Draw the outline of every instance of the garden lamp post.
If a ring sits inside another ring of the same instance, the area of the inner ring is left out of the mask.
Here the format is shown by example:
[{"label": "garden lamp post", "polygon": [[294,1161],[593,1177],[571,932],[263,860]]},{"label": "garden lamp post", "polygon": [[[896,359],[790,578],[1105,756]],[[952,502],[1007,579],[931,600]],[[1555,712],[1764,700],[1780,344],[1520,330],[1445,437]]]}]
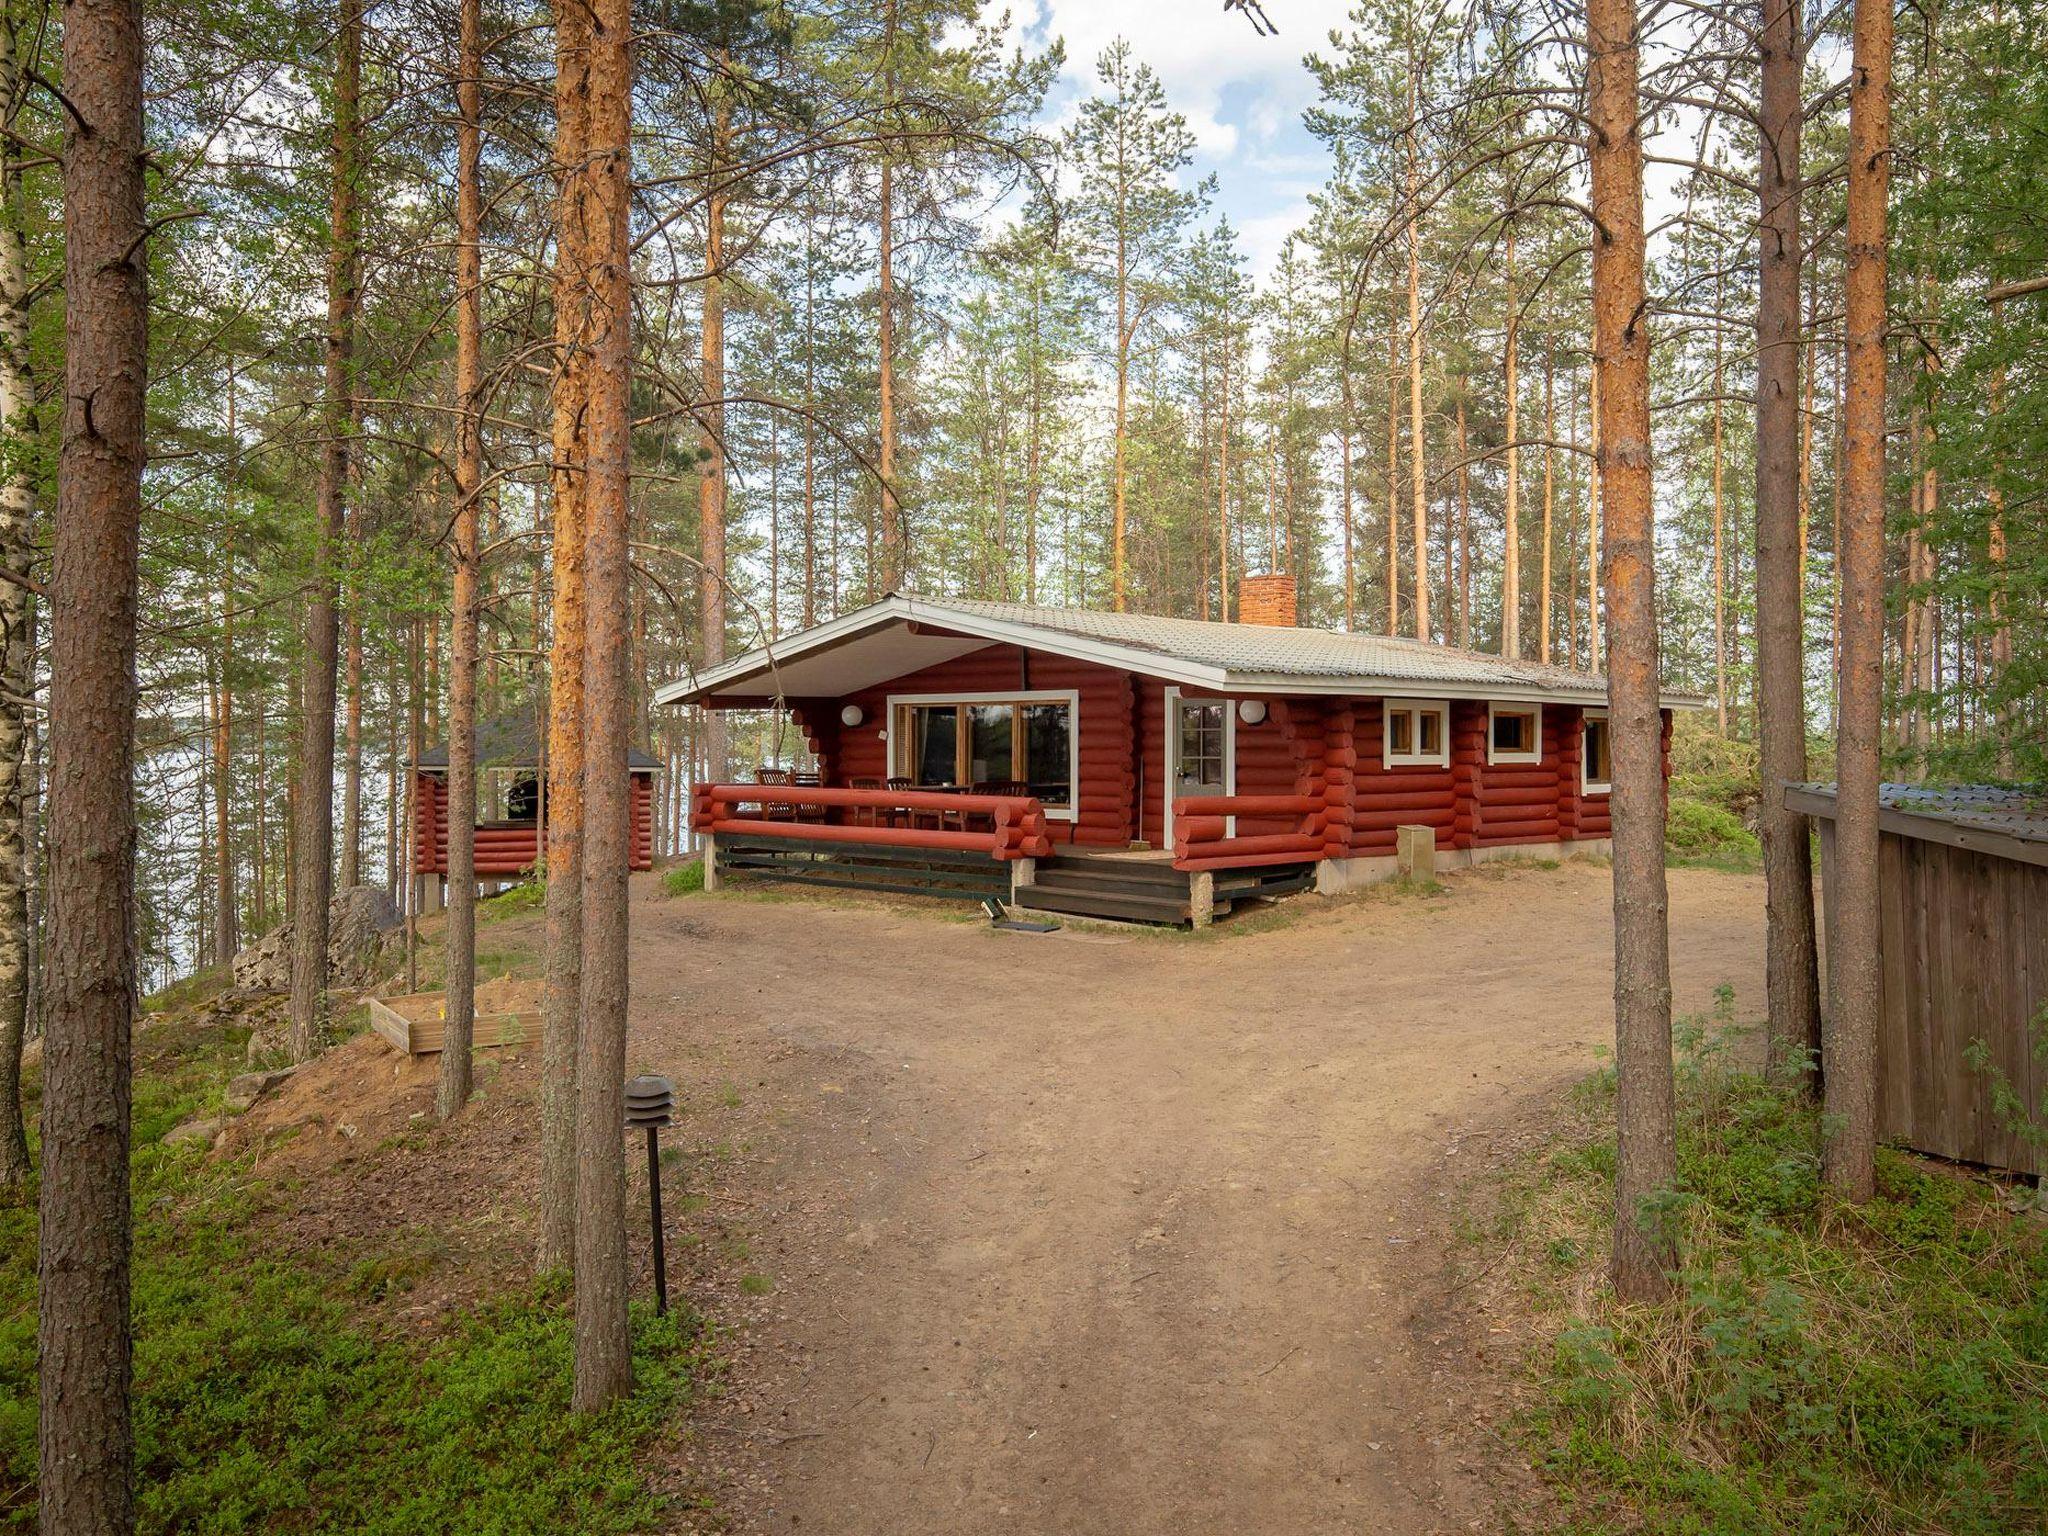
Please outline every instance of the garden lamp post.
[{"label": "garden lamp post", "polygon": [[653,1270],[658,1315],[665,1315],[668,1308],[658,1143],[658,1129],[673,1122],[674,1090],[670,1080],[656,1075],[639,1075],[625,1084],[626,1129],[645,1129],[649,1180]]}]

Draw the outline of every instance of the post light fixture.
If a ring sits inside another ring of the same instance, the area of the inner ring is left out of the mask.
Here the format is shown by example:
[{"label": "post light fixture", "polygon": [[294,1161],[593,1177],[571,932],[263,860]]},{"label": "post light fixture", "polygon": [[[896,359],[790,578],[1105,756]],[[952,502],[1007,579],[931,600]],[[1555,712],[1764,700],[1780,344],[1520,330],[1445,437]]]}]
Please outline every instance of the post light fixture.
[{"label": "post light fixture", "polygon": [[860,726],[865,718],[863,708],[856,704],[849,703],[843,706],[839,715],[842,725],[848,728],[852,728]]},{"label": "post light fixture", "polygon": [[1268,712],[1266,703],[1259,699],[1245,699],[1240,701],[1237,707],[1240,720],[1248,726],[1257,726],[1265,720]]},{"label": "post light fixture", "polygon": [[668,1309],[658,1141],[658,1129],[673,1123],[674,1087],[668,1079],[654,1075],[639,1075],[625,1083],[625,1122],[627,1130],[645,1129],[649,1178],[652,1258],[658,1315],[664,1315]]}]

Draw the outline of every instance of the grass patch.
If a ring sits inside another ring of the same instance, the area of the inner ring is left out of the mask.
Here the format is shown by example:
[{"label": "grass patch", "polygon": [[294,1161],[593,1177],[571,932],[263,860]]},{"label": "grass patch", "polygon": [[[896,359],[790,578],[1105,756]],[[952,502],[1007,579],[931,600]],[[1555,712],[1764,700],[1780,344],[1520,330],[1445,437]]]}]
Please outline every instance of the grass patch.
[{"label": "grass patch", "polygon": [[1746,872],[1761,868],[1760,842],[1735,813],[1709,801],[1674,795],[1670,801],[1665,833],[1668,862],[1679,866],[1715,868]]},{"label": "grass patch", "polygon": [[[394,1231],[388,1251],[327,1261],[265,1251],[254,1215],[290,1193],[192,1148],[163,1148],[160,1137],[175,1124],[217,1106],[221,1081],[240,1067],[241,1032],[172,1022],[154,1025],[139,1039],[132,1170],[138,1528],[145,1533],[278,1530],[396,1536],[428,1531],[476,1536],[644,1531],[660,1524],[665,1504],[636,1465],[639,1450],[708,1373],[708,1330],[694,1315],[633,1313],[635,1394],[600,1417],[570,1414],[571,1320],[561,1291],[544,1287],[501,1297],[428,1338],[401,1331],[383,1310],[447,1257],[443,1238]],[[23,1202],[0,1207],[0,1533],[35,1528],[36,1342],[34,1191]]]},{"label": "grass patch", "polygon": [[544,910],[546,902],[545,877],[537,871],[533,876],[478,902],[479,917],[486,922],[502,920]]},{"label": "grass patch", "polygon": [[704,888],[705,873],[702,859],[698,858],[675,866],[665,871],[660,879],[665,894],[673,897],[701,892]]},{"label": "grass patch", "polygon": [[1512,1236],[1540,1316],[1542,1401],[1524,1426],[1577,1531],[1651,1530],[1735,1536],[1935,1531],[1970,1536],[2043,1529],[2048,1501],[2048,1231],[1998,1184],[1886,1150],[1879,1158],[1879,1197],[1862,1209],[1835,1204],[1819,1186],[1820,1116],[1785,1088],[1738,1064],[1737,1033],[1694,1020],[1681,1029],[1678,1189],[1670,1201],[1684,1256],[1676,1300],[1656,1307],[1621,1307],[1601,1284],[1611,1235],[1613,1080],[1603,1073],[1579,1097],[1583,1120],[1530,1175],[1513,1202]]}]

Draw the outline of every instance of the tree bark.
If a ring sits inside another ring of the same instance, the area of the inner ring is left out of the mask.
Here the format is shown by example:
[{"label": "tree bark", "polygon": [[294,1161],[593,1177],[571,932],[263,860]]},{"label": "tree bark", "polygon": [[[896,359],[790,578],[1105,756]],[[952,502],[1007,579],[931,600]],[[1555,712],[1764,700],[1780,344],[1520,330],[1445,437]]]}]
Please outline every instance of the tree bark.
[{"label": "tree bark", "polygon": [[1876,1035],[1881,996],[1878,864],[1883,638],[1885,331],[1893,18],[1889,0],[1855,0],[1852,46],[1845,294],[1847,350],[1840,550],[1842,601],[1833,924],[1829,965],[1830,1008],[1823,1035],[1825,1110],[1824,1179],[1839,1196],[1852,1201],[1867,1201],[1875,1190]]},{"label": "tree bark", "polygon": [[362,685],[363,642],[360,614],[355,611],[351,593],[349,615],[345,625],[344,659],[343,794],[342,833],[339,860],[339,884],[344,891],[361,883],[362,795]]},{"label": "tree bark", "polygon": [[1794,0],[1764,0],[1761,58],[1759,277],[1755,423],[1756,443],[1757,692],[1761,788],[1758,822],[1767,884],[1766,968],[1770,1059],[1774,1069],[1802,1071],[1819,1045],[1819,1013],[1809,832],[1805,817],[1785,806],[1784,786],[1806,776],[1803,608],[1800,573],[1799,424],[1801,225],[1801,92],[1803,13]]},{"label": "tree bark", "polygon": [[1404,135],[1406,150],[1406,244],[1407,248],[1408,390],[1410,426],[1410,474],[1415,638],[1427,642],[1431,637],[1427,534],[1427,478],[1425,469],[1422,376],[1422,323],[1421,319],[1417,145],[1415,139],[1419,71],[1411,31],[1408,90],[1409,123]]},{"label": "tree bark", "polygon": [[1506,331],[1504,342],[1505,434],[1505,478],[1502,655],[1519,660],[1521,656],[1521,592],[1520,559],[1518,416],[1519,313],[1517,307],[1514,270],[1515,246],[1514,228],[1511,222],[1505,237]]},{"label": "tree bark", "polygon": [[597,1412],[631,1390],[631,1367],[626,1308],[625,1185],[622,1126],[628,995],[629,727],[628,544],[630,309],[629,159],[630,155],[629,0],[595,0],[590,9],[588,156],[590,164],[593,252],[588,422],[589,459],[584,506],[587,668],[584,719],[586,749],[583,910],[582,1032],[579,1043],[574,1409]]},{"label": "tree bark", "polygon": [[451,656],[448,711],[448,887],[446,947],[445,1035],[436,1094],[436,1117],[445,1122],[466,1107],[472,1088],[476,919],[475,826],[478,812],[476,743],[479,630],[479,495],[482,477],[481,418],[482,277],[480,239],[482,196],[480,180],[482,39],[481,0],[461,0],[458,9],[456,319],[454,514],[451,530],[453,566]]},{"label": "tree bark", "polygon": [[64,413],[51,601],[50,927],[39,1243],[39,1524],[46,1536],[123,1536],[134,1527],[130,1296],[130,1179],[131,1041],[135,1017],[134,788],[135,666],[147,328],[141,13],[134,0],[69,0],[63,17],[65,286]]},{"label": "tree bark", "polygon": [[217,684],[213,710],[212,755],[215,837],[213,958],[217,965],[229,965],[239,945],[230,791],[234,701],[230,672],[235,656],[234,618],[235,602],[235,461],[237,434],[235,372],[231,362],[228,370],[226,400],[226,434],[231,463],[223,493],[222,575],[220,597],[222,625]]},{"label": "tree bark", "polygon": [[1641,143],[1639,133],[1638,52],[1634,0],[1591,0],[1588,9],[1588,90],[1594,264],[1593,285],[1596,376],[1601,382],[1602,511],[1607,533],[1609,622],[1608,689],[1611,733],[1618,1149],[1613,1282],[1623,1300],[1653,1300],[1668,1295],[1676,1256],[1672,1236],[1645,1207],[1676,1180],[1659,663],[1655,581]]},{"label": "tree bark", "polygon": [[541,1101],[542,1172],[537,1267],[544,1273],[571,1270],[575,1249],[577,1073],[582,967],[583,728],[585,643],[583,503],[587,456],[589,178],[586,164],[589,30],[583,5],[567,2],[556,7],[556,85],[557,263],[553,281],[556,349],[553,415],[552,643],[550,657],[546,871],[547,881]]},{"label": "tree bark", "polygon": [[1554,507],[1556,452],[1555,445],[1554,359],[1551,338],[1546,338],[1544,377],[1544,429],[1545,445],[1543,484],[1542,545],[1540,557],[1539,638],[1539,660],[1547,665],[1552,662]]},{"label": "tree bark", "polygon": [[338,583],[337,568],[349,469],[354,330],[358,291],[358,142],[363,0],[341,0],[336,46],[325,367],[324,442],[317,485],[314,565],[307,604],[301,741],[293,859],[293,919],[289,1045],[294,1062],[308,1062],[319,1050],[326,1025],[328,914],[332,879]]},{"label": "tree bark", "polygon": [[[31,1170],[20,1093],[21,1058],[29,1017],[30,973],[29,841],[26,835],[26,800],[33,791],[28,754],[30,720],[24,702],[34,690],[36,608],[33,593],[6,582],[0,592],[0,1191],[18,1188]],[[25,572],[31,563],[36,489],[31,448],[39,434],[28,346],[30,282],[24,236],[25,220],[20,147],[14,136],[26,88],[12,7],[0,6],[0,205],[0,440],[7,450],[0,462],[0,564]]]},{"label": "tree bark", "polygon": [[[727,485],[724,396],[725,382],[724,230],[727,200],[721,180],[730,133],[730,106],[722,100],[716,110],[707,168],[708,192],[700,358],[706,404],[700,415],[700,642],[702,666],[708,670],[726,657]],[[725,713],[719,709],[705,712],[706,745],[713,777],[723,779],[729,771],[729,742]],[[884,403],[889,437],[893,440],[893,411]]]},{"label": "tree bark", "polygon": [[[881,532],[881,588],[884,593],[899,589],[907,569],[906,544],[896,486],[897,433],[895,400],[894,281],[894,166],[885,147],[879,171],[878,226],[878,467]],[[886,0],[883,69],[885,106],[893,107],[895,92],[894,52],[898,15],[898,0]]]}]

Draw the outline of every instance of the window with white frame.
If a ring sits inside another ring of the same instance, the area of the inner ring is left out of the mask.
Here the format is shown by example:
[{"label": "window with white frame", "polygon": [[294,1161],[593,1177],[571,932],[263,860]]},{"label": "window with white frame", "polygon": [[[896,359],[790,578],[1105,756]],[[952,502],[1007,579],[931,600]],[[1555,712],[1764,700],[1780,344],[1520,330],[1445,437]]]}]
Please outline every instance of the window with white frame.
[{"label": "window with white frame", "polygon": [[1584,714],[1581,760],[1582,768],[1582,792],[1590,794],[1605,794],[1611,791],[1611,742],[1608,713],[1604,710],[1587,710]]},{"label": "window with white frame", "polygon": [[1039,800],[1050,820],[1074,820],[1078,795],[1078,755],[1076,747],[1077,692],[1069,690],[995,694],[914,695],[889,697],[891,776],[909,779],[920,788],[957,788],[1009,793],[1028,792]]},{"label": "window with white frame", "polygon": [[1447,701],[1388,699],[1384,701],[1385,732],[1383,761],[1386,767],[1411,766],[1448,766],[1449,707]]},{"label": "window with white frame", "polygon": [[1542,705],[1489,703],[1488,764],[1540,764],[1542,760]]}]

